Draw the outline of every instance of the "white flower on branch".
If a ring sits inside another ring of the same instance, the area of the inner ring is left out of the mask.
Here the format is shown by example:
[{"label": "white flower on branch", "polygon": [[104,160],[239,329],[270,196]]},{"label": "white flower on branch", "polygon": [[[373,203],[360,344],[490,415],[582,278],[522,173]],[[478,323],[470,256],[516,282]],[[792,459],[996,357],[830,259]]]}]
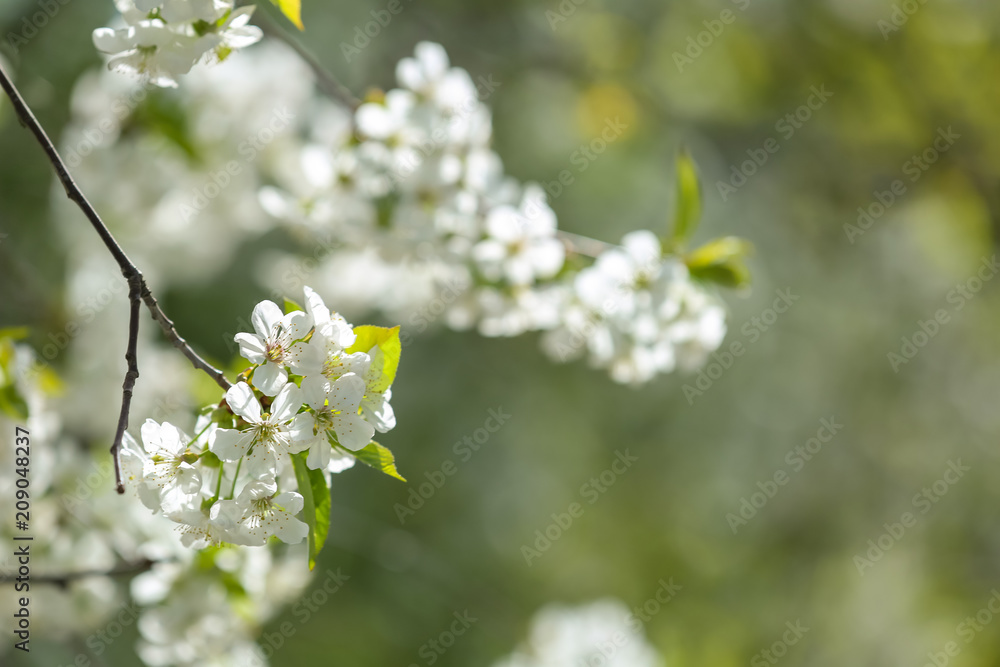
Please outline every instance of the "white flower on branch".
[{"label": "white flower on branch", "polygon": [[261,39],[262,33],[258,27],[247,25],[254,10],[252,6],[235,9],[233,0],[116,0],[116,4],[127,26],[121,29],[99,28],[93,32],[93,41],[98,50],[112,56],[108,64],[110,69],[139,75],[160,87],[176,87],[180,76],[187,74],[197,62],[208,59],[223,60],[234,51],[252,45]]},{"label": "white flower on branch", "polygon": [[349,373],[331,382],[322,376],[312,376],[304,379],[302,385],[303,397],[313,411],[300,414],[295,421],[294,427],[299,434],[299,438],[310,442],[307,463],[312,469],[326,469],[330,461],[332,451],[328,434],[333,435],[342,446],[352,451],[356,451],[370,444],[376,429],[359,415],[359,407],[365,392],[365,384],[361,377],[353,373]]},{"label": "white flower on branch", "polygon": [[277,492],[275,481],[255,480],[248,483],[236,499],[219,501],[221,515],[233,519],[235,527],[229,535],[235,543],[251,546],[262,546],[270,536],[276,536],[285,543],[294,544],[301,542],[308,535],[308,525],[294,517],[303,509],[303,496],[295,492]]},{"label": "white flower on branch", "polygon": [[604,251],[592,266],[581,271],[574,281],[575,295],[565,305],[560,326],[545,336],[543,346],[554,359],[565,362],[586,352],[592,365],[608,369],[613,379],[621,383],[639,384],[649,381],[659,373],[669,373],[679,365],[686,369],[700,366],[707,354],[717,349],[725,335],[725,311],[716,297],[690,279],[687,268],[677,259],[664,255],[659,241],[650,231],[637,231],[625,235],[620,246]]},{"label": "white flower on branch", "polygon": [[309,445],[291,427],[292,420],[302,405],[300,389],[292,383],[285,384],[275,397],[267,413],[263,412],[261,404],[251,388],[243,381],[229,388],[226,394],[226,401],[234,413],[246,422],[247,426],[241,429],[216,429],[210,448],[222,461],[236,462],[245,457],[251,477],[273,479],[276,473],[278,460],[284,456],[302,451]]},{"label": "white flower on branch", "polygon": [[498,206],[488,213],[485,224],[487,238],[479,242],[472,250],[472,255],[481,271],[487,279],[494,281],[505,280],[512,285],[523,286],[554,277],[562,267],[565,259],[565,247],[555,236],[557,228],[556,216],[546,203],[544,191],[538,186],[527,186],[520,207]]},{"label": "white flower on branch", "polygon": [[[152,510],[159,510],[161,506],[165,508],[175,507],[182,503],[186,497],[194,495],[200,491],[202,483],[198,469],[194,465],[198,455],[188,449],[193,440],[171,424],[167,423],[160,424],[150,419],[141,426],[141,436],[144,448],[147,455],[143,462],[143,483],[147,488],[156,492],[157,496],[155,506],[147,504]],[[140,492],[141,499],[144,493]]]},{"label": "white flower on branch", "polygon": [[295,366],[299,355],[303,349],[303,343],[297,343],[307,335],[312,326],[309,316],[301,311],[296,311],[283,315],[279,307],[271,301],[262,301],[255,307],[251,318],[256,334],[240,333],[235,336],[235,340],[239,345],[241,355],[252,363],[258,365],[253,374],[253,384],[266,395],[275,396],[288,380],[287,366]]}]

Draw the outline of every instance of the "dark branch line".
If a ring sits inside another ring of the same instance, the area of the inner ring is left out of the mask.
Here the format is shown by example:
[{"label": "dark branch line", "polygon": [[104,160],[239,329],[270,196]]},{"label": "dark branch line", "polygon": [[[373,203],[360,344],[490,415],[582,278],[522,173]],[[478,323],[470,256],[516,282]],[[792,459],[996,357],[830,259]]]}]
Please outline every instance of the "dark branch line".
[{"label": "dark branch line", "polygon": [[231,385],[222,372],[215,368],[194,351],[177,332],[172,322],[162,310],[149,290],[141,273],[119,244],[70,174],[58,151],[6,72],[0,66],[0,84],[13,106],[21,125],[31,131],[53,166],[68,198],[80,208],[117,263],[129,286],[130,311],[128,343],[126,353],[127,370],[123,384],[122,405],[114,441],[110,449],[115,465],[117,493],[124,493],[124,486],[121,479],[119,451],[127,427],[133,389],[139,374],[136,351],[138,337],[140,304],[145,303],[153,318],[160,326],[168,340],[190,360],[194,367],[206,373],[225,390]]},{"label": "dark branch line", "polygon": [[361,104],[360,100],[327,69],[320,62],[299,40],[274,21],[267,11],[257,7],[259,11],[255,12],[256,22],[265,35],[283,42],[295,51],[298,56],[309,66],[317,80],[317,85],[324,94],[353,111]]},{"label": "dark branch line", "polygon": [[[142,573],[151,570],[158,562],[164,562],[146,559],[132,563],[125,563],[110,570],[90,570],[48,575],[30,575],[30,582],[34,584],[50,584],[65,589],[72,581],[95,577],[105,577],[128,576]],[[19,575],[15,574],[0,574],[0,582],[6,583],[16,581]]]}]

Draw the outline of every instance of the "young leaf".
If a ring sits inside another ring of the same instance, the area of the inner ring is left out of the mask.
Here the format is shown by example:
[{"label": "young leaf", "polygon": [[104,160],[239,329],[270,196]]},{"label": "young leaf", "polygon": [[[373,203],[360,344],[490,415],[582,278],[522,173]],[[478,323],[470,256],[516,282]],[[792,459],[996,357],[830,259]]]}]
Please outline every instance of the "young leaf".
[{"label": "young leaf", "polygon": [[293,300],[286,297],[284,300],[284,313],[287,314],[296,311],[304,311],[303,307]]},{"label": "young leaf", "polygon": [[369,445],[362,449],[352,453],[361,462],[403,482],[407,481],[396,469],[394,457],[390,450],[373,441]]},{"label": "young leaf", "polygon": [[308,524],[309,564],[310,570],[314,569],[317,557],[324,545],[329,531],[331,503],[325,471],[308,469],[307,462],[308,451],[292,455],[295,474],[298,485],[298,492],[304,497],[302,519]]},{"label": "young leaf", "polygon": [[704,280],[717,283],[729,287],[740,288],[750,284],[750,272],[745,263],[746,257],[752,253],[753,247],[748,241],[735,237],[724,237],[707,243],[686,256],[685,261],[692,276]]},{"label": "young leaf", "polygon": [[301,0],[272,0],[272,3],[277,6],[286,17],[291,22],[300,30],[304,30],[304,26],[301,17]]},{"label": "young leaf", "polygon": [[10,327],[0,328],[0,339],[23,340],[30,334],[28,327],[22,326],[20,327]]},{"label": "young leaf", "polygon": [[19,392],[14,384],[10,384],[0,389],[0,411],[9,417],[18,421],[24,421],[28,419],[29,415],[27,402]]},{"label": "young leaf", "polygon": [[700,183],[696,167],[692,158],[686,150],[682,150],[679,154],[676,161],[676,202],[673,235],[672,240],[675,245],[681,246],[693,235],[701,215],[702,204]]},{"label": "young leaf", "polygon": [[348,349],[346,353],[367,352],[371,357],[370,373],[378,379],[367,388],[373,392],[383,392],[390,387],[396,375],[401,355],[401,344],[399,336],[400,327],[388,328],[369,326],[359,326],[354,329],[357,339],[355,344]]}]

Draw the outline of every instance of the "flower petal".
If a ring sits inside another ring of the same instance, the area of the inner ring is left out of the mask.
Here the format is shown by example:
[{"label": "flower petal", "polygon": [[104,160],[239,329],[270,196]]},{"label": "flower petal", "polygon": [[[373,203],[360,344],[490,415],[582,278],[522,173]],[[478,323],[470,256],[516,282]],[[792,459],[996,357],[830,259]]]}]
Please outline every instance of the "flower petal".
[{"label": "flower petal", "polygon": [[264,362],[266,358],[266,349],[263,340],[258,336],[248,333],[239,333],[233,338],[239,346],[240,355],[249,361],[254,364],[259,364]]},{"label": "flower petal", "polygon": [[218,429],[215,433],[215,438],[210,446],[210,450],[221,459],[225,461],[237,461],[245,454],[251,443],[253,437],[249,434],[232,429]]},{"label": "flower petal", "polygon": [[327,395],[331,409],[350,414],[356,414],[366,390],[365,381],[359,376],[353,373],[349,373],[335,380],[330,387]]},{"label": "flower petal", "polygon": [[326,470],[330,462],[332,451],[332,446],[326,438],[324,433],[322,438],[317,438],[310,447],[307,459],[307,467],[313,469]]},{"label": "flower petal", "polygon": [[330,320],[330,312],[323,300],[316,292],[306,285],[304,288],[306,312],[310,314],[317,326],[324,324]]},{"label": "flower petal", "polygon": [[252,381],[257,388],[263,393],[268,396],[275,396],[278,392],[287,382],[288,374],[285,368],[273,362],[268,362],[254,369]]},{"label": "flower petal", "polygon": [[323,375],[313,375],[303,378],[301,388],[303,401],[316,410],[321,410],[326,405],[327,395],[330,388],[330,383]]},{"label": "flower petal", "polygon": [[271,301],[265,300],[256,305],[252,314],[251,321],[258,335],[265,340],[269,340],[272,336],[277,326],[282,319],[283,315],[279,307]]},{"label": "flower petal", "polygon": [[333,426],[340,444],[351,451],[357,451],[368,445],[374,436],[375,428],[359,415],[355,414],[342,413],[333,417]]},{"label": "flower petal", "polygon": [[313,326],[313,318],[302,311],[293,311],[282,318],[281,323],[285,331],[289,333],[291,340],[298,340],[305,337]]},{"label": "flower petal", "polygon": [[284,385],[277,394],[271,406],[271,416],[270,421],[273,423],[283,423],[292,419],[302,405],[301,390],[293,383],[289,382]]},{"label": "flower petal", "polygon": [[246,382],[241,382],[229,388],[226,394],[226,400],[233,412],[245,420],[250,423],[256,424],[261,422],[261,405],[252,390]]}]

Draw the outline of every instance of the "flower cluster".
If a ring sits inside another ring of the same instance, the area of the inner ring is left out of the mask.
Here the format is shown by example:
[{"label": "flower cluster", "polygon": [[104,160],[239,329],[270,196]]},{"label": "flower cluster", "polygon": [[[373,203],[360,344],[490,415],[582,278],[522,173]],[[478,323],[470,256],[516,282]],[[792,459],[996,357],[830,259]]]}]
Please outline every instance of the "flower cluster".
[{"label": "flower cluster", "polygon": [[318,294],[306,286],[304,311],[290,305],[286,314],[272,301],[259,302],[252,314],[253,331],[235,335],[242,356],[251,363],[218,405],[204,409],[195,426],[196,435],[192,438],[171,423],[149,420],[141,427],[141,444],[127,438],[122,456],[123,468],[145,506],[179,524],[185,545],[197,548],[224,543],[261,547],[273,536],[290,545],[303,541],[311,528],[296,516],[303,510],[303,493],[312,493],[312,488],[301,490],[299,480],[313,471],[328,489],[329,475],[354,465],[355,453],[378,444],[371,442],[375,433],[391,430],[396,421],[389,401],[400,353],[398,329],[353,327],[339,314],[331,312]]},{"label": "flower cluster", "polygon": [[533,619],[528,640],[514,653],[494,664],[494,667],[575,667],[579,665],[603,665],[607,667],[662,667],[663,659],[648,642],[642,633],[642,624],[623,603],[611,598],[575,608],[552,605],[540,610]]},{"label": "flower cluster", "polygon": [[[276,173],[278,184],[259,191],[262,206],[308,238],[337,238],[370,270],[349,272],[366,277],[400,265],[432,300],[448,286],[457,286],[460,294],[439,310],[443,320],[454,329],[475,327],[486,336],[515,336],[531,331],[546,331],[544,350],[561,362],[587,353],[593,365],[607,369],[615,381],[640,384],[675,368],[694,369],[721,343],[725,330],[725,311],[709,287],[693,279],[679,255],[665,253],[652,231],[630,233],[620,246],[607,246],[590,266],[560,235],[556,218],[540,185],[520,183],[505,174],[500,157],[490,149],[492,130],[489,109],[481,102],[495,84],[481,78],[478,87],[466,71],[451,66],[440,44],[418,43],[414,57],[402,59],[396,70],[400,88],[373,95],[350,117],[334,108],[314,119],[312,135]],[[322,262],[313,278],[345,300],[365,288],[332,266],[345,264],[343,251]],[[366,294],[384,310],[392,312],[399,306],[380,294]]]},{"label": "flower cluster", "polygon": [[[47,538],[31,546],[32,563],[40,573],[68,575],[66,586],[31,585],[31,600],[46,612],[32,617],[32,628],[52,640],[89,637],[88,649],[99,651],[126,625],[136,624],[139,631],[139,654],[146,665],[242,667],[268,664],[255,640],[260,628],[303,591],[311,576],[304,566],[306,545],[280,549],[249,549],[225,546],[198,551],[184,548],[174,529],[177,525],[161,515],[153,516],[136,498],[119,496],[114,490],[114,467],[104,445],[89,449],[62,416],[65,400],[77,392],[59,396],[62,380],[27,346],[12,341],[9,329],[0,332],[0,429],[11,434],[17,425],[28,431],[31,452],[29,477],[18,475],[14,447],[0,447],[0,488],[13,489],[17,480],[30,479],[31,528]],[[148,424],[141,430],[154,451],[147,481],[141,481],[138,465],[129,470],[128,488],[148,498],[161,496],[169,504],[204,474],[199,465],[181,459],[174,470],[174,440],[183,437],[170,425],[154,428]],[[73,577],[74,573],[148,568],[131,581],[131,595],[111,577]],[[0,590],[0,602],[11,608],[22,593],[7,585]],[[11,521],[0,526],[0,538],[10,543],[18,532]],[[0,663],[13,651],[13,641],[0,644]]]},{"label": "flower cluster", "polygon": [[[424,41],[397,65],[398,89],[371,93],[353,113],[322,98],[308,103],[315,91],[286,90],[290,82],[308,79],[287,49],[271,43],[223,66],[191,73],[179,100],[191,118],[187,126],[200,135],[186,143],[204,149],[223,136],[238,144],[269,120],[255,100],[287,99],[297,121],[252,164],[217,188],[218,174],[234,155],[203,156],[198,165],[212,165],[192,183],[188,166],[150,181],[142,196],[152,216],[176,242],[177,252],[164,253],[162,243],[152,250],[157,260],[143,256],[144,233],[132,241],[154,273],[161,265],[189,265],[188,253],[227,252],[245,238],[279,222],[302,241],[302,253],[273,250],[260,265],[261,287],[295,290],[308,283],[319,286],[357,317],[375,309],[422,330],[434,319],[456,330],[475,328],[485,336],[515,336],[534,331],[543,332],[543,349],[555,362],[584,357],[618,382],[640,384],[676,369],[696,369],[718,347],[725,333],[725,311],[711,284],[712,274],[691,272],[675,243],[662,247],[652,232],[636,232],[619,246],[603,244],[586,256],[560,232],[557,219],[540,185],[521,183],[506,174],[501,158],[492,149],[492,115],[484,102],[501,84],[488,77],[472,78],[466,71],[452,66],[442,46]],[[218,122],[216,108],[231,108],[234,94],[255,109],[256,123],[236,130]],[[268,92],[251,97],[226,83],[246,70],[255,71],[254,83]],[[131,139],[114,153],[147,162],[149,149]],[[130,169],[128,164],[107,164],[82,176],[104,182],[114,170]],[[120,197],[108,197],[107,208],[121,208]],[[135,218],[136,196],[128,197],[130,217]],[[231,205],[240,207],[240,216],[223,215]],[[250,208],[250,190],[257,190],[257,208]],[[180,270],[175,279],[183,282],[192,272]],[[210,235],[210,245],[193,240]],[[114,191],[96,184],[90,191]]]},{"label": "flower cluster", "polygon": [[261,39],[262,33],[258,27],[247,25],[254,8],[250,6],[234,9],[234,0],[114,0],[127,26],[119,29],[99,28],[93,32],[93,41],[98,50],[110,55],[109,68],[142,76],[156,86],[175,87],[180,76],[188,73],[195,64],[203,60],[222,61],[235,50],[250,46]]},{"label": "flower cluster", "polygon": [[670,373],[679,364],[686,370],[695,369],[703,363],[707,355],[721,344],[726,332],[725,310],[719,301],[692,281],[687,266],[676,258],[664,258],[659,240],[650,231],[628,233],[622,240],[620,248],[613,248],[601,254],[593,265],[580,271],[573,282],[573,296],[565,302],[560,324],[543,338],[543,346],[553,358],[563,361],[586,354],[592,366],[609,369],[612,379],[625,383],[641,383],[650,380],[658,373]]}]

